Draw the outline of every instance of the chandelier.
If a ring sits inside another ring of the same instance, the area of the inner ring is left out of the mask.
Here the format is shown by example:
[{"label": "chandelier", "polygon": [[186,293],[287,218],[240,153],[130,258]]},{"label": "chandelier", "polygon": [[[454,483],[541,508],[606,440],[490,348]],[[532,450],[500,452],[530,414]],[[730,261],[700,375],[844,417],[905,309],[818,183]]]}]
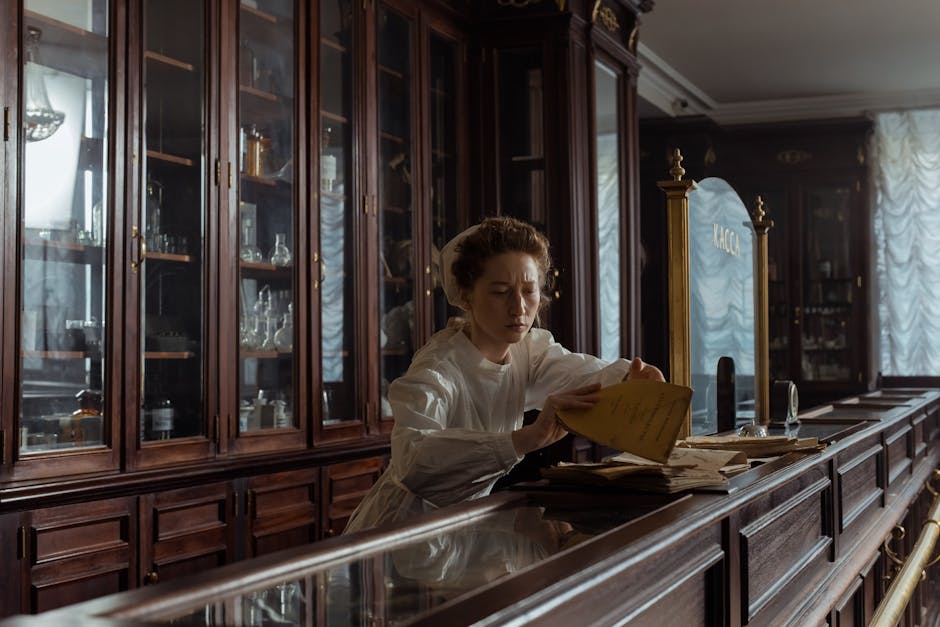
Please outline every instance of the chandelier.
[{"label": "chandelier", "polygon": [[48,96],[45,81],[46,69],[40,65],[38,57],[38,45],[41,35],[41,29],[34,27],[28,27],[28,33],[26,49],[24,73],[25,94],[24,121],[27,141],[38,141],[46,139],[55,133],[62,124],[66,115],[62,112],[54,110]]}]

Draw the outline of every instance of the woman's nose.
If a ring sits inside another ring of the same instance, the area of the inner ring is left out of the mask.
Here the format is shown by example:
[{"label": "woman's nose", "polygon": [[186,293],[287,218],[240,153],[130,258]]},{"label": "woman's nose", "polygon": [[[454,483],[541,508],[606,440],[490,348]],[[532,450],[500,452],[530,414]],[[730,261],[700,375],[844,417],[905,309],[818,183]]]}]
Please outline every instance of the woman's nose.
[{"label": "woman's nose", "polygon": [[522,315],[526,312],[525,299],[521,291],[511,291],[509,296],[510,304],[510,315]]}]

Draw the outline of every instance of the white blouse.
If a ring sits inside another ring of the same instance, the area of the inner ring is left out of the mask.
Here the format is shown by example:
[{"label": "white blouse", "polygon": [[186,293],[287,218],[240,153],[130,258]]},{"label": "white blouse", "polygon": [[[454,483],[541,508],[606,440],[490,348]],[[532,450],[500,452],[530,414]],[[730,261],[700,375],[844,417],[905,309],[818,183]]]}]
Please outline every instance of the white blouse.
[{"label": "white blouse", "polygon": [[407,518],[417,513],[488,495],[496,481],[521,460],[512,444],[511,433],[522,426],[524,410],[540,409],[547,395],[597,382],[604,386],[619,382],[628,374],[630,362],[621,358],[609,364],[590,355],[569,352],[545,330],[533,328],[521,342],[511,345],[506,364],[496,364],[486,359],[462,331],[462,325],[452,323],[436,334],[415,355],[408,372],[388,387],[395,424],[391,437],[391,464],[351,516],[345,533]]}]

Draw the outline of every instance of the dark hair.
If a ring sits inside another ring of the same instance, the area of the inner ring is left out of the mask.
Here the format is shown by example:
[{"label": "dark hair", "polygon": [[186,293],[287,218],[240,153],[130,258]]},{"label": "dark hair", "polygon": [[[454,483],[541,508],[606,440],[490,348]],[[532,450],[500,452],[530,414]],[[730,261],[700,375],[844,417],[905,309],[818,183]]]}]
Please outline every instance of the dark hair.
[{"label": "dark hair", "polygon": [[530,255],[538,267],[542,306],[549,300],[547,295],[551,262],[548,239],[531,225],[522,221],[509,217],[488,217],[480,223],[479,228],[461,240],[456,249],[457,255],[451,267],[458,289],[471,290],[476,281],[483,275],[485,263],[492,257],[509,252],[520,252]]}]

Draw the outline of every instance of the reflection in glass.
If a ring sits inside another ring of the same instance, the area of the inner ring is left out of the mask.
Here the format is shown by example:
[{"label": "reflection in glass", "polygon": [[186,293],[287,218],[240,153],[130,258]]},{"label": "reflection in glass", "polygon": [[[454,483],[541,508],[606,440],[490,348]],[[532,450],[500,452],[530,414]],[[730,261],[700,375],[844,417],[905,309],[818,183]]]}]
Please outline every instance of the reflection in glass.
[{"label": "reflection in glass", "polygon": [[[23,84],[25,107],[24,134],[28,140],[24,148],[22,213],[18,216],[21,257],[20,366],[21,380],[18,433],[20,453],[103,445],[110,442],[108,408],[106,404],[106,286],[109,273],[105,240],[107,209],[111,204],[108,192],[108,90],[108,15],[106,9],[92,14],[83,3],[50,6],[54,14],[37,12],[37,3],[26,2],[22,30],[27,36]],[[34,62],[40,29],[44,66]],[[75,39],[76,28],[83,37]]]},{"label": "reflection in glass", "polygon": [[356,252],[353,240],[355,207],[351,200],[353,164],[352,97],[354,68],[351,50],[353,43],[353,6],[350,0],[319,3],[321,31],[320,58],[320,101],[319,130],[320,135],[319,252],[313,259],[314,286],[319,289],[320,309],[321,400],[318,404],[321,415],[321,424],[334,424],[354,417],[356,359],[354,347],[356,339],[355,308],[356,280]]},{"label": "reflection in glass", "polygon": [[803,239],[802,301],[801,376],[806,381],[850,381],[853,375],[851,367],[854,362],[851,343],[854,277],[850,257],[850,243],[851,191],[849,187],[816,185],[806,188],[802,231],[808,235]]},{"label": "reflection in glass", "polygon": [[600,334],[600,357],[609,362],[621,357],[621,243],[620,223],[621,197],[619,124],[618,120],[619,84],[618,76],[601,62],[595,61],[595,115],[597,131],[596,141],[598,257],[598,263]]},{"label": "reflection in glass", "polygon": [[381,279],[380,287],[381,415],[385,418],[391,417],[391,409],[387,399],[387,385],[406,371],[415,349],[415,251],[413,246],[414,228],[412,184],[413,144],[411,112],[412,75],[412,25],[406,18],[382,5],[378,13],[378,88],[380,144],[380,168],[378,206],[379,235],[381,248],[379,275]]},{"label": "reflection in glass", "polygon": [[500,145],[500,167],[501,213],[530,222],[542,231],[546,231],[545,165],[544,151],[543,104],[544,94],[543,81],[542,52],[540,48],[515,48],[500,51],[497,61],[499,92],[499,118],[502,122],[499,129]]},{"label": "reflection in glass", "polygon": [[27,39],[25,52],[24,83],[24,118],[27,141],[38,141],[46,139],[56,132],[63,122],[65,115],[62,111],[55,110],[50,102],[45,83],[45,74],[47,70],[40,64],[38,47],[41,36],[41,29],[31,26],[27,30]]},{"label": "reflection in glass", "polygon": [[239,206],[239,333],[240,361],[239,376],[240,432],[295,427],[295,368],[292,336],[294,308],[294,253],[296,249],[295,211],[296,199],[294,158],[296,138],[295,83],[295,2],[241,2],[238,25],[238,110],[239,148],[238,172]]},{"label": "reflection in glass", "polygon": [[692,402],[692,434],[714,433],[717,428],[717,395],[716,380],[718,360],[725,355],[734,359],[736,414],[740,418],[754,418],[755,329],[754,274],[755,263],[754,231],[748,211],[736,192],[722,179],[706,178],[689,195],[690,340],[691,384],[694,391]]},{"label": "reflection in glass", "polygon": [[442,329],[446,324],[449,314],[449,306],[441,283],[440,251],[448,241],[458,233],[459,202],[457,196],[457,153],[456,67],[457,51],[454,43],[433,33],[430,36],[430,84],[431,172],[432,245],[430,270],[432,290],[434,295],[433,308],[434,330]]},{"label": "reflection in glass", "polygon": [[[276,576],[220,599],[214,591],[211,602],[197,601],[200,606],[173,616],[148,614],[146,608],[134,619],[202,625],[344,625],[407,624],[440,605],[474,592],[494,582],[528,568],[664,506],[670,501],[660,497],[636,497],[626,503],[621,499],[604,499],[594,495],[555,494],[521,499],[502,508],[472,516],[443,528],[439,527],[418,536],[372,546],[341,561],[302,557],[312,563],[297,577],[286,581]],[[228,581],[214,589],[228,588]],[[283,572],[284,563],[273,567]],[[235,616],[225,615],[231,607]]]},{"label": "reflection in glass", "polygon": [[147,0],[143,3],[144,37],[143,64],[144,106],[144,159],[140,222],[146,251],[140,271],[143,381],[139,428],[141,441],[205,435],[203,361],[204,298],[205,176],[205,70],[204,3],[185,0]]}]

